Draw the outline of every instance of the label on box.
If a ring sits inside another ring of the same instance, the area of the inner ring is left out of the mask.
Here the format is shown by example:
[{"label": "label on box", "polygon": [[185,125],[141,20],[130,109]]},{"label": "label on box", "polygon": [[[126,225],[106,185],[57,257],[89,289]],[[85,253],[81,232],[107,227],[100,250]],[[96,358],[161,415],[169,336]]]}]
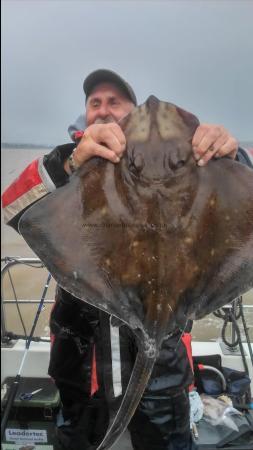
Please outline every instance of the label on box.
[{"label": "label on box", "polygon": [[45,430],[31,429],[23,429],[7,428],[5,431],[5,438],[7,442],[9,441],[14,442],[17,444],[26,443],[24,444],[37,443],[46,443],[48,442],[47,437],[47,431]]}]

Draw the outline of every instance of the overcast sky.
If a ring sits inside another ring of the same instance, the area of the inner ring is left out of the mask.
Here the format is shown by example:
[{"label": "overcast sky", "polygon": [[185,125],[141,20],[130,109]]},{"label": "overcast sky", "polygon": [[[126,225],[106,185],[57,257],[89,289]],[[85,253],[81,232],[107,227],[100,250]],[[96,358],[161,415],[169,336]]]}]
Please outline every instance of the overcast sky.
[{"label": "overcast sky", "polygon": [[2,142],[54,145],[69,142],[67,127],[84,109],[84,98],[82,87],[84,77],[91,71],[98,68],[108,68],[116,71],[129,81],[136,91],[139,103],[143,102],[151,92],[163,100],[170,101],[196,114],[201,122],[220,123],[230,130],[241,141],[253,141],[253,41],[252,36],[253,0],[151,1],[41,0],[3,0],[2,5]]}]

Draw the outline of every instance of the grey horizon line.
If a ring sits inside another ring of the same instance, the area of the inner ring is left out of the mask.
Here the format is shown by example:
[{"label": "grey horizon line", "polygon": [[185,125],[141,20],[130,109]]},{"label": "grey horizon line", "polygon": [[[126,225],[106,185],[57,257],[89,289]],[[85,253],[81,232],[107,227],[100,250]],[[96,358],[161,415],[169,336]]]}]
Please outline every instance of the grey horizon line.
[{"label": "grey horizon line", "polygon": [[53,148],[57,146],[54,144],[41,144],[25,143],[21,143],[5,142],[1,142],[1,148],[39,148]]},{"label": "grey horizon line", "polygon": [[[23,143],[5,142],[1,142],[1,148],[32,148],[53,148],[57,146],[56,144],[43,144]],[[253,147],[253,139],[251,140],[238,140],[240,146],[251,147]]]}]

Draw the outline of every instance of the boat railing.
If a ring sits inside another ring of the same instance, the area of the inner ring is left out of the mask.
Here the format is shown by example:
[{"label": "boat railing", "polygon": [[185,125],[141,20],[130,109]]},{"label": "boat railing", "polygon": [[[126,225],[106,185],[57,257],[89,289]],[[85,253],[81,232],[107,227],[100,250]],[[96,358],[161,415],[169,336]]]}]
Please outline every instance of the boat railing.
[{"label": "boat railing", "polygon": [[[10,272],[11,268],[18,265],[25,265],[36,269],[37,268],[43,269],[45,266],[39,258],[35,257],[6,256],[1,258],[1,337],[2,339],[9,334],[6,325],[6,316],[5,305],[19,304],[20,305],[25,304],[30,305],[39,304],[41,299],[19,299],[15,298],[6,300],[4,297],[4,283],[6,275],[8,274],[14,295],[15,297],[15,289],[13,285],[12,278]],[[43,304],[53,304],[55,300],[51,299],[45,299]]]},{"label": "boat railing", "polygon": [[[29,257],[11,256],[1,257],[1,325],[1,334],[2,338],[8,335],[8,331],[6,327],[6,316],[5,305],[20,304],[18,305],[27,304],[31,305],[35,304],[39,304],[40,299],[19,299],[15,298],[6,300],[4,297],[4,280],[6,275],[8,274],[12,285],[10,273],[10,269],[18,265],[24,265],[29,266],[35,268],[45,268],[45,266],[42,262],[38,257]],[[225,305],[222,309],[224,311],[228,310],[232,310],[232,311],[236,317],[236,308],[240,299],[235,299],[235,301],[230,304]],[[232,321],[231,324],[231,336],[230,340],[233,348],[233,344],[236,340],[237,333],[236,326]],[[246,305],[244,304],[240,306],[244,309],[253,311],[253,305]],[[53,304],[55,300],[51,299],[45,299],[43,304]],[[14,286],[12,286],[14,294],[15,293]],[[219,317],[219,314],[215,313],[215,315]],[[222,314],[220,314],[220,318],[222,319]]]}]

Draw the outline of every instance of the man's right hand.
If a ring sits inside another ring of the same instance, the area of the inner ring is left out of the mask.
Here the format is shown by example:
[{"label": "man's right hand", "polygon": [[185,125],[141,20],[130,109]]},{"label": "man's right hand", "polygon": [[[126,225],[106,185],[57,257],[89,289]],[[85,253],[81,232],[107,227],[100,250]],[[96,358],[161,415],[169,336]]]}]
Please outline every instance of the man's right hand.
[{"label": "man's right hand", "polygon": [[74,158],[77,165],[80,166],[89,159],[94,156],[99,156],[115,163],[119,162],[126,147],[126,138],[120,127],[117,123],[108,123],[104,124],[93,124],[87,127],[81,140],[78,145],[74,154]]},{"label": "man's right hand", "polygon": [[[99,156],[114,163],[118,163],[120,160],[126,147],[126,139],[124,134],[120,127],[117,123],[107,123],[103,124],[92,124],[86,128],[84,134],[76,148],[73,158],[77,166],[80,166],[94,156]],[[70,174],[70,170],[68,164],[68,160],[65,160],[64,169]]]}]

